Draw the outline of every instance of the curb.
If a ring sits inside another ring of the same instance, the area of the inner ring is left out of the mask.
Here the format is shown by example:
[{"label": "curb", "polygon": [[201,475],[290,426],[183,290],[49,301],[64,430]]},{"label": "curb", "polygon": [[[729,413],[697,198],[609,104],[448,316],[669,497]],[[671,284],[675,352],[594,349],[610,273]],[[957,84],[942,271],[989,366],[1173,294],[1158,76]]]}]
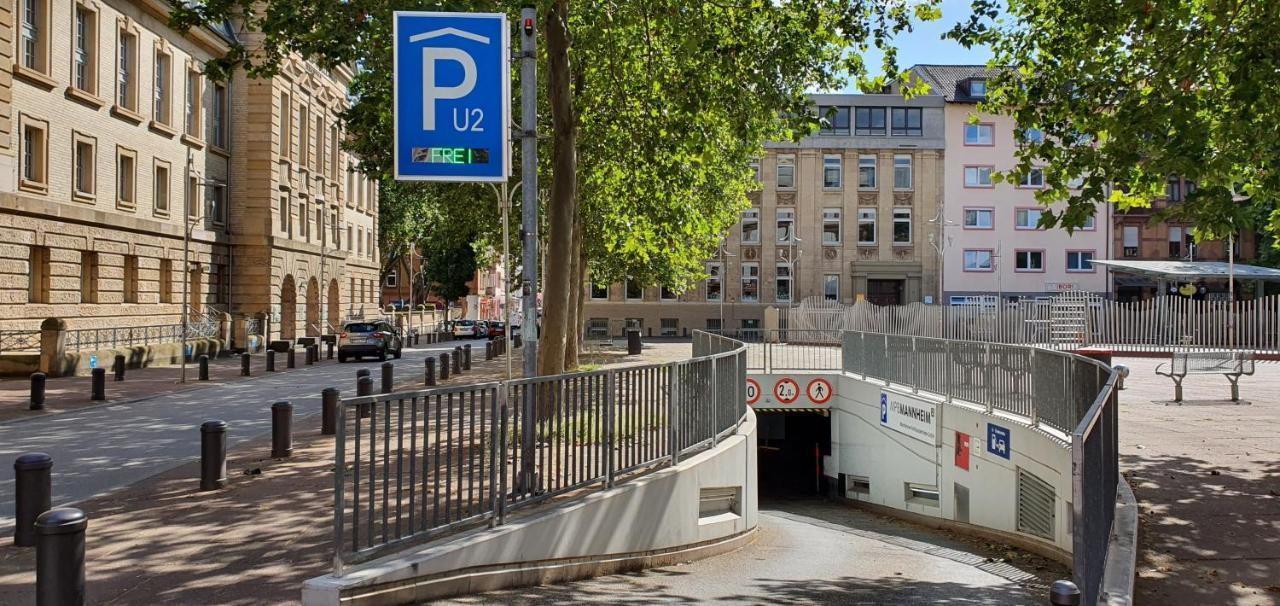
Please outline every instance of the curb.
[{"label": "curb", "polygon": [[1130,606],[1133,602],[1134,582],[1136,570],[1138,523],[1138,509],[1135,497],[1125,478],[1122,474],[1118,481],[1115,514],[1106,559],[1106,564],[1101,585],[1101,597],[1098,603],[1110,606]]}]

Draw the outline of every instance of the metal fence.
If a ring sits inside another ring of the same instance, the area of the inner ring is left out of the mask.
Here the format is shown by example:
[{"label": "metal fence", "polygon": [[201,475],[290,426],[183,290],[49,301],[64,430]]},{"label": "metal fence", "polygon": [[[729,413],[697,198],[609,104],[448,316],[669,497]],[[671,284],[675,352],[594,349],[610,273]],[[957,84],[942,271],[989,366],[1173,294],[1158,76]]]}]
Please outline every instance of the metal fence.
[{"label": "metal fence", "polygon": [[1105,565],[1119,477],[1116,386],[1118,374],[1101,362],[1075,354],[1033,347],[850,331],[843,334],[843,371],[918,391],[929,392],[949,402],[957,400],[984,407],[989,414],[996,411],[1018,415],[1034,426],[1051,429],[1070,444],[1072,457],[1073,559],[1075,581],[1090,604],[1096,601]]},{"label": "metal fence", "polygon": [[485,523],[502,524],[508,512],[551,499],[603,488],[645,470],[678,462],[683,456],[711,446],[735,430],[744,416],[745,348],[738,342],[717,335],[695,334],[694,358],[686,361],[355,398],[341,402],[335,445],[335,492],[334,525],[335,569],[374,557],[397,546]]},{"label": "metal fence", "polygon": [[2,330],[0,333],[0,353],[13,352],[38,352],[41,348],[41,332],[38,330]]},{"label": "metal fence", "polygon": [[1222,350],[1240,349],[1264,352],[1280,352],[1280,295],[1244,301],[1195,300],[1172,295],[1134,302],[1117,302],[1082,293],[1008,302],[995,297],[966,305],[927,305],[916,303],[898,306],[880,306],[864,301],[849,305],[808,298],[794,308],[780,308],[780,320],[786,328],[832,332],[855,330],[907,336],[929,337],[1062,348],[1096,345],[1123,351]]},{"label": "metal fence", "polygon": [[[179,323],[128,327],[117,327],[70,329],[66,331],[65,350],[70,351],[87,351],[158,343],[177,342],[183,340],[183,325]],[[213,338],[218,336],[220,323],[212,314],[193,314],[187,325],[187,339]]]},{"label": "metal fence", "polygon": [[716,332],[716,334],[742,342],[746,347],[748,371],[766,373],[802,370],[839,370],[841,366],[841,337],[839,332],[816,330],[777,330],[743,329]]}]

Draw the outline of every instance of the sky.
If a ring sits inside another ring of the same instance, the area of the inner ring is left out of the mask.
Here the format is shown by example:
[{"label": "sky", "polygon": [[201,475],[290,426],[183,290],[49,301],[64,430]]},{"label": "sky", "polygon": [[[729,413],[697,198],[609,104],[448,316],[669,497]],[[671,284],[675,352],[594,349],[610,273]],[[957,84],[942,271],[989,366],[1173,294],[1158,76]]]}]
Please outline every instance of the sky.
[{"label": "sky", "polygon": [[[970,0],[941,0],[942,19],[925,23],[917,23],[913,32],[899,36],[894,43],[898,49],[898,66],[903,68],[916,64],[932,63],[937,64],[983,64],[991,58],[991,52],[986,47],[967,49],[954,41],[941,39],[942,34],[950,30],[956,23],[970,16]],[[873,48],[864,57],[867,67],[878,72],[884,54]],[[843,92],[857,92],[851,83]]]}]

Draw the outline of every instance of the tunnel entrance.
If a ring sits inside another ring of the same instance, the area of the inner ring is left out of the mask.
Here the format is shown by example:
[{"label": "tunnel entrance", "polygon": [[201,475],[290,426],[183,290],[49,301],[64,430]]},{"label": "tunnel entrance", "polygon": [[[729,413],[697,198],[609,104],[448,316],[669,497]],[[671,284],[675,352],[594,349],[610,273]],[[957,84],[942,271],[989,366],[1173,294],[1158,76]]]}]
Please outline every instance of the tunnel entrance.
[{"label": "tunnel entrance", "polygon": [[823,471],[823,456],[831,454],[831,424],[825,410],[808,411],[759,411],[758,456],[759,493],[762,498],[774,497],[778,498],[826,495],[827,489]]}]

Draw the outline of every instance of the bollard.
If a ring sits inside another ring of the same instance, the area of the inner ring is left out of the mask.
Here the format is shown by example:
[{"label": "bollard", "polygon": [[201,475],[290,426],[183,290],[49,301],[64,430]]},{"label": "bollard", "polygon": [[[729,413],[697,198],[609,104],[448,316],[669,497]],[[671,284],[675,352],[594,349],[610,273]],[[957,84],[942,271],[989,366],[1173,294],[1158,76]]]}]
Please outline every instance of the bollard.
[{"label": "bollard", "polygon": [[462,369],[467,371],[471,370],[472,346],[471,344],[467,344],[463,346],[463,356]]},{"label": "bollard", "polygon": [[1057,606],[1079,606],[1082,602],[1082,597],[1081,592],[1078,588],[1072,581],[1062,580],[1057,580],[1052,585],[1050,595],[1050,604]]},{"label": "bollard", "polygon": [[335,344],[333,340],[327,342],[327,359],[332,360],[334,358]]},{"label": "bollard", "polygon": [[271,408],[272,428],[272,450],[271,457],[276,458],[290,457],[292,450],[291,424],[293,408],[290,402],[286,401],[274,402]]},{"label": "bollard", "polygon": [[436,385],[436,359],[432,357],[429,357],[424,360],[425,366],[425,385],[429,387]]},{"label": "bollard", "polygon": [[52,459],[48,454],[37,452],[22,454],[14,461],[15,493],[15,514],[14,545],[22,547],[34,546],[37,542],[35,526],[36,518],[51,508],[51,475]]},{"label": "bollard", "polygon": [[275,351],[270,349],[266,350],[266,372],[275,372]]},{"label": "bollard", "polygon": [[304,353],[304,361],[305,365],[309,366],[315,364],[315,355],[314,346],[305,346]]},{"label": "bollard", "polygon": [[390,362],[385,362],[381,364],[381,393],[390,393],[393,391],[394,369],[394,365]]},{"label": "bollard", "polygon": [[451,359],[452,363],[451,372],[455,375],[461,374],[462,370],[461,366],[462,356],[462,350],[461,346],[455,346]]},{"label": "bollard", "polygon": [[201,437],[201,471],[200,490],[205,491],[215,490],[224,487],[226,480],[226,436],[227,422],[219,420],[210,420],[202,423],[200,427]]},{"label": "bollard", "polygon": [[241,372],[242,376],[251,376],[251,355],[246,352],[241,354]]},{"label": "bollard", "polygon": [[[356,374],[357,388],[358,388],[360,383],[363,378],[369,378],[371,373],[369,369],[365,368],[363,369],[359,369]],[[373,392],[370,392],[370,394],[362,394],[365,395],[369,395]],[[372,381],[371,377],[369,381]]]},{"label": "bollard", "polygon": [[513,343],[514,347],[518,348],[522,347],[522,339],[520,335],[515,335],[514,338]]},{"label": "bollard", "polygon": [[336,388],[325,388],[322,392],[322,420],[321,435],[335,435],[336,429],[340,396],[340,391]]},{"label": "bollard", "polygon": [[101,401],[105,400],[105,374],[106,372],[104,368],[96,368],[92,370],[91,379],[91,400],[97,401]]},{"label": "bollard", "polygon": [[495,346],[493,342],[487,342],[485,345],[485,360],[488,361],[494,359]]},{"label": "bollard", "polygon": [[287,353],[286,364],[287,368],[291,369],[296,368],[296,349],[291,346]]},{"label": "bollard", "polygon": [[366,374],[366,375],[358,377],[357,384],[357,396],[368,396],[373,395],[373,381],[371,377]]},{"label": "bollard", "polygon": [[209,381],[209,361],[208,356],[202,354],[199,358],[199,367],[198,380],[203,381]]},{"label": "bollard", "polygon": [[125,377],[125,356],[121,354],[114,355],[113,367],[114,379],[116,381],[123,381]]},{"label": "bollard", "polygon": [[439,357],[439,380],[442,381],[449,379],[449,369],[450,357],[448,353],[441,353]]},{"label": "bollard", "polygon": [[85,603],[85,533],[88,518],[83,511],[73,508],[57,508],[41,514],[34,524],[38,537],[36,560],[36,605],[41,606],[79,606]]},{"label": "bollard", "polygon": [[639,330],[632,329],[627,331],[627,355],[637,355],[641,354],[642,350],[641,334]]},{"label": "bollard", "polygon": [[40,410],[44,409],[47,375],[41,372],[36,372],[31,374],[30,379],[30,397],[29,410]]}]

